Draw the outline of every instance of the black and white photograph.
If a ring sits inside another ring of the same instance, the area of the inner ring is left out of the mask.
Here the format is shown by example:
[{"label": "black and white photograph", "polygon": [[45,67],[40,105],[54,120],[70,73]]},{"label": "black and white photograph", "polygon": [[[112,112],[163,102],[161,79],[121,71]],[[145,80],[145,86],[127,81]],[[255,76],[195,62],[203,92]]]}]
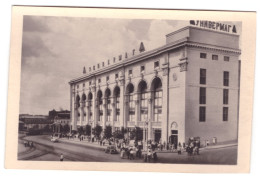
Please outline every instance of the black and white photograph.
[{"label": "black and white photograph", "polygon": [[[124,10],[113,9],[114,14],[119,13],[117,17],[97,14],[103,9],[98,9],[97,13],[87,16],[28,14],[22,15],[20,24],[21,28],[20,60],[18,64],[19,79],[19,87],[17,113],[15,129],[11,130],[17,133],[16,140],[16,160],[20,163],[33,161],[66,163],[93,162],[130,164],[151,164],[162,165],[166,164],[201,165],[218,165],[230,167],[238,166],[239,146],[239,128],[245,119],[241,117],[241,81],[243,65],[248,65],[243,57],[242,42],[244,20],[228,18],[202,18],[188,15],[186,19],[174,18],[131,17],[131,9],[125,10],[128,18],[123,17]],[[81,9],[87,13],[89,9]],[[250,136],[246,137],[250,142]]]}]

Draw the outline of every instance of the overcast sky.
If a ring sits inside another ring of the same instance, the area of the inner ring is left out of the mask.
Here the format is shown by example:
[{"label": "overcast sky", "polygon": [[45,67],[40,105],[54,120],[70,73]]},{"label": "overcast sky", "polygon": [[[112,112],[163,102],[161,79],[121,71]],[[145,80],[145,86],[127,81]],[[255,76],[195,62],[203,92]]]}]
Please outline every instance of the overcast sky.
[{"label": "overcast sky", "polygon": [[126,52],[130,53],[134,49],[138,50],[141,41],[143,42],[146,50],[150,50],[165,44],[165,35],[180,28],[188,25],[188,21],[145,20],[106,19],[63,17],[24,16],[23,31],[22,56],[21,77],[20,113],[37,114],[48,114],[48,111],[54,109],[58,110],[63,109],[69,110],[70,102],[70,93],[68,81],[76,77],[82,75],[83,67],[87,68],[103,61],[112,60],[113,57],[117,57]]}]

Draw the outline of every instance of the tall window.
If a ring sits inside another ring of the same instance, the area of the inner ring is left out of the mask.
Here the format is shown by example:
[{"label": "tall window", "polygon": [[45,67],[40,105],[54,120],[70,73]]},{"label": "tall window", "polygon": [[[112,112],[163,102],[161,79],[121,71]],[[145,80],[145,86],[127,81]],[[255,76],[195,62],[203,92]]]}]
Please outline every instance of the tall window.
[{"label": "tall window", "polygon": [[159,122],[161,122],[162,112],[162,83],[160,79],[160,77],[159,79],[158,77],[154,79],[152,83],[153,97],[154,101],[153,102],[154,114],[153,112],[154,116],[153,114],[154,118],[154,121]]},{"label": "tall window", "polygon": [[223,92],[223,104],[228,104],[229,90],[228,89],[224,89]]},{"label": "tall window", "polygon": [[130,83],[127,87],[126,92],[128,95],[129,104],[128,105],[129,110],[128,111],[128,121],[134,121],[135,113],[135,107],[134,92],[134,88],[133,84]]},{"label": "tall window", "polygon": [[116,120],[114,121],[119,121],[120,111],[120,106],[119,108],[120,100],[120,91],[119,87],[116,87],[114,91],[115,99],[115,104],[116,116]]},{"label": "tall window", "polygon": [[118,73],[115,74],[115,79],[118,79]]},{"label": "tall window", "polygon": [[103,107],[102,92],[100,91],[98,91],[97,96],[97,102],[99,110],[99,121],[103,121]]},{"label": "tall window", "polygon": [[223,85],[225,86],[229,86],[229,72],[228,71],[224,71],[223,76]]},{"label": "tall window", "polygon": [[202,87],[200,87],[200,96],[199,103],[202,104],[206,104],[206,88]]},{"label": "tall window", "polygon": [[94,120],[92,118],[92,93],[89,93],[88,96],[88,107],[89,111],[88,109],[89,115],[89,121],[90,121]]},{"label": "tall window", "polygon": [[112,118],[111,114],[112,110],[111,105],[111,93],[110,89],[106,89],[105,94],[106,101],[107,103],[106,107],[107,111],[107,121],[112,121],[111,118]]},{"label": "tall window", "polygon": [[129,95],[129,121],[132,122],[134,121],[135,115],[135,106],[134,95],[132,94],[133,95]]},{"label": "tall window", "polygon": [[154,121],[161,122],[162,110],[162,92],[161,90],[159,91],[155,91],[155,95],[153,96],[155,96],[154,101]]},{"label": "tall window", "polygon": [[145,121],[148,120],[148,101],[147,84],[145,81],[141,81],[138,86],[138,90],[139,94],[138,97],[140,105],[139,104],[140,108],[140,116],[141,121]]},{"label": "tall window", "polygon": [[106,79],[106,81],[109,81],[109,76],[107,76]]},{"label": "tall window", "polygon": [[206,107],[202,106],[200,106],[199,109],[199,121],[201,122],[205,122],[206,120]]},{"label": "tall window", "polygon": [[111,99],[109,96],[107,99],[107,121],[112,121],[112,120],[111,117],[112,119],[111,110],[112,110],[111,107]]},{"label": "tall window", "polygon": [[200,84],[206,84],[206,69],[200,69]]},{"label": "tall window", "polygon": [[228,121],[228,107],[223,107],[223,121]]}]

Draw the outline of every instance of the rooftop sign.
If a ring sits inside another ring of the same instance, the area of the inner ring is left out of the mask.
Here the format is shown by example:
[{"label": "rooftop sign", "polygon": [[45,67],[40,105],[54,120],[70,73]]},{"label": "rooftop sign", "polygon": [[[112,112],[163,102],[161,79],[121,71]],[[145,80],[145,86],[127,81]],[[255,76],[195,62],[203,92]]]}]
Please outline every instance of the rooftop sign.
[{"label": "rooftop sign", "polygon": [[226,24],[212,21],[198,20],[190,20],[190,24],[196,26],[204,28],[211,29],[218,31],[222,31],[230,33],[237,33],[236,26],[234,25]]}]

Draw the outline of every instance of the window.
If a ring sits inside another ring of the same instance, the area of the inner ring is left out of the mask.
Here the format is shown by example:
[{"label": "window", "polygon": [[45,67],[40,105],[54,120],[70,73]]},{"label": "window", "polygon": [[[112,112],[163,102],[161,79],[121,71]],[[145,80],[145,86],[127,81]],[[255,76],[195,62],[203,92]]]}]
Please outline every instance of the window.
[{"label": "window", "polygon": [[199,103],[202,104],[206,104],[206,88],[202,87],[200,87],[200,96]]},{"label": "window", "polygon": [[106,79],[106,81],[109,81],[109,76],[107,76]]},{"label": "window", "polygon": [[119,102],[120,104],[120,93],[117,93],[115,101],[116,101],[116,106],[115,104],[116,108],[116,121],[119,121],[120,111]]},{"label": "window", "polygon": [[101,83],[101,78],[99,78],[98,81],[98,83]]},{"label": "window", "polygon": [[128,75],[131,76],[132,76],[132,69],[128,70]]},{"label": "window", "polygon": [[118,79],[118,73],[115,74],[115,79]]},{"label": "window", "polygon": [[105,65],[103,61],[102,64],[103,68]]},{"label": "window", "polygon": [[95,66],[93,66],[93,70],[95,70]]},{"label": "window", "polygon": [[223,85],[225,86],[229,86],[229,72],[228,71],[224,71],[223,78]]},{"label": "window", "polygon": [[141,121],[145,121],[149,119],[147,119],[148,113],[148,102],[147,97],[148,99],[148,93],[142,92],[141,95],[141,101],[140,99],[141,103]]},{"label": "window", "polygon": [[200,69],[200,84],[206,84],[206,69]]},{"label": "window", "polygon": [[77,90],[79,87],[79,85],[77,85]]},{"label": "window", "polygon": [[89,86],[91,86],[91,81],[89,81]]},{"label": "window", "polygon": [[97,64],[97,68],[99,69],[100,68],[100,64]]},{"label": "window", "polygon": [[135,105],[134,96],[133,95],[129,95],[129,120],[130,122],[134,122],[135,114]]},{"label": "window", "polygon": [[205,122],[206,120],[206,107],[202,106],[200,106],[199,109],[199,121],[201,122]]},{"label": "window", "polygon": [[159,61],[155,61],[157,62],[154,62],[154,69],[158,68],[159,66]]},{"label": "window", "polygon": [[228,107],[223,107],[223,121],[228,121]]},{"label": "window", "polygon": [[111,97],[108,97],[107,100],[107,121],[112,121],[112,117],[111,114],[112,110],[111,103]]},{"label": "window", "polygon": [[116,62],[116,58],[114,56],[113,60],[114,64]]},{"label": "window", "polygon": [[206,53],[200,53],[200,58],[202,58],[206,59],[207,55]]},{"label": "window", "polygon": [[145,70],[145,66],[141,66],[141,70],[140,68],[142,74],[143,73],[144,73]]},{"label": "window", "polygon": [[228,56],[224,56],[224,61],[230,62],[229,61],[230,57]]},{"label": "window", "polygon": [[154,94],[154,121],[159,122],[161,122],[162,110],[162,92],[161,90],[159,91],[155,91]]},{"label": "window", "polygon": [[224,89],[223,92],[223,104],[228,104],[228,100],[229,90],[228,89]]},{"label": "window", "polygon": [[85,83],[83,83],[83,87],[85,87]]},{"label": "window", "polygon": [[218,60],[218,55],[212,55],[212,60]]},{"label": "window", "polygon": [[122,59],[122,55],[119,55],[119,61],[123,60]]},{"label": "window", "polygon": [[108,65],[110,65],[110,60],[107,61]]},{"label": "window", "polygon": [[91,67],[89,67],[89,72],[91,72]]}]

